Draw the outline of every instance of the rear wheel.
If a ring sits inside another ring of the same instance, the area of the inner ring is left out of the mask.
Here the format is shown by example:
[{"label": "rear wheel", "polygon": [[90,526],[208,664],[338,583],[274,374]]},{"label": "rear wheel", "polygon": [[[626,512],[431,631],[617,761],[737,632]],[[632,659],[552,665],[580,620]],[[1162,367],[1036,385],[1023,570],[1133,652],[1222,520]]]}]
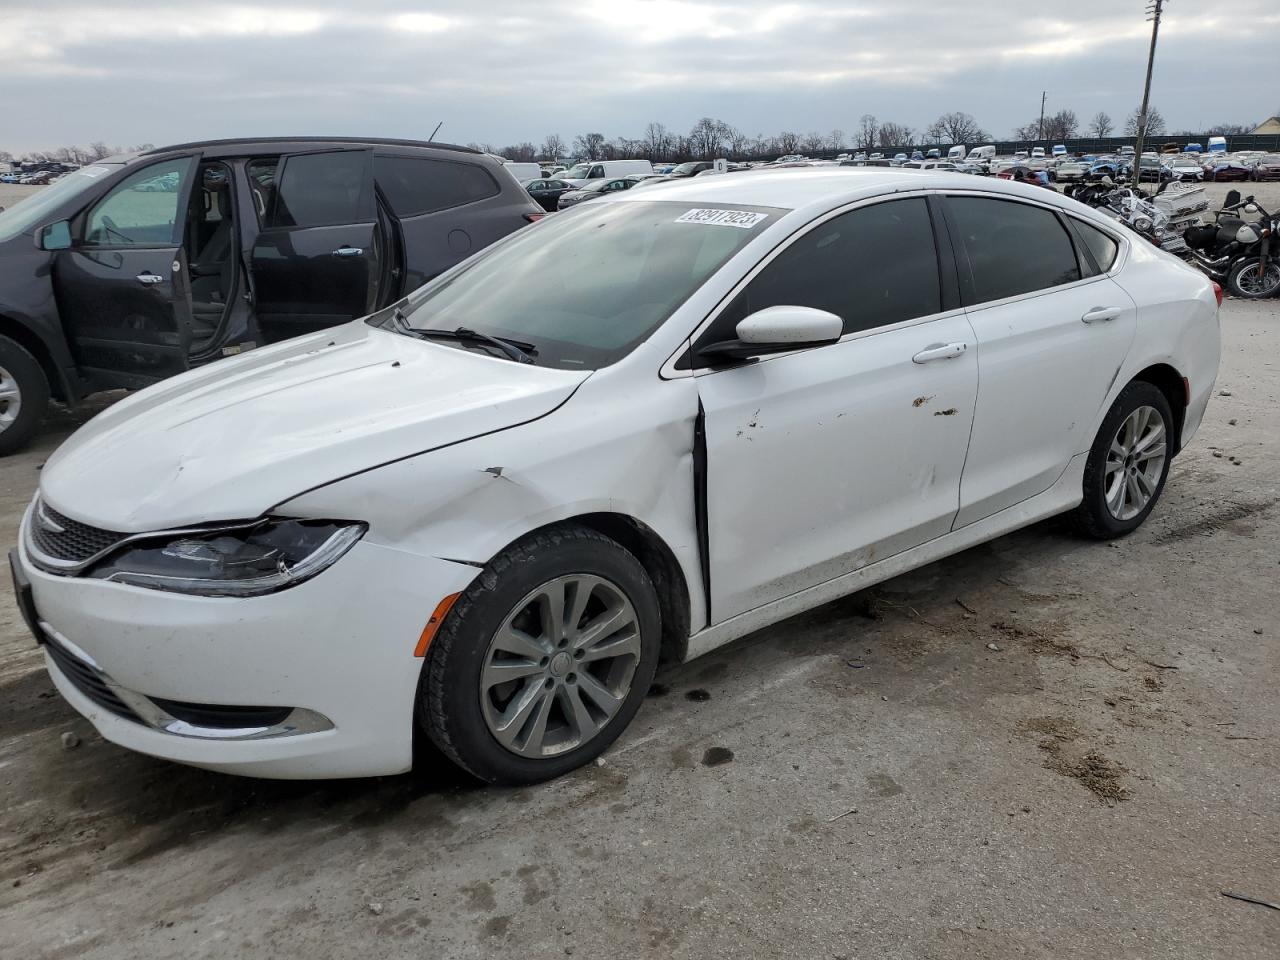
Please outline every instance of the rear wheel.
[{"label": "rear wheel", "polygon": [[1076,513],[1077,524],[1083,532],[1098,539],[1110,539],[1128,534],[1141,525],[1154,507],[1165,485],[1171,459],[1174,419],[1167,399],[1155,385],[1136,380],[1122,390],[1104,420],[1088,456],[1084,474],[1083,499]]},{"label": "rear wheel", "polygon": [[1232,295],[1248,299],[1261,299],[1274,296],[1280,291],[1280,259],[1268,257],[1265,262],[1260,258],[1250,258],[1241,261],[1232,266],[1227,277],[1227,286]]},{"label": "rear wheel", "polygon": [[419,692],[419,721],[433,742],[449,757],[483,781],[520,785],[553,778],[583,765],[602,753],[623,731],[637,711],[656,670],[661,623],[656,591],[640,561],[616,542],[592,530],[577,526],[566,526],[530,536],[497,555],[458,600],[429,648]]},{"label": "rear wheel", "polygon": [[49,398],[49,384],[40,363],[20,344],[8,337],[0,336],[0,455],[6,455],[25,445],[36,431],[47,410]]}]

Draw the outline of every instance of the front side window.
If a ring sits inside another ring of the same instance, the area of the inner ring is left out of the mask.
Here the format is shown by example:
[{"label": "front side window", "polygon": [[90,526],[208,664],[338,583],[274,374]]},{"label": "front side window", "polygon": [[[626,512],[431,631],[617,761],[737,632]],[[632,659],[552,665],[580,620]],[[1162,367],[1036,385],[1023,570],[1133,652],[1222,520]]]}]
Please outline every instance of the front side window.
[{"label": "front side window", "polygon": [[734,205],[733,211],[709,210],[688,202],[587,203],[572,215],[548,218],[533,228],[517,232],[468,261],[459,271],[412,294],[404,310],[413,328],[454,330],[460,327],[533,345],[537,364],[567,369],[598,369],[621,359],[669,318],[676,309],[721,266],[786,211],[771,207]]},{"label": "front side window", "polygon": [[788,246],[745,287],[699,339],[699,345],[736,338],[736,325],[747,316],[765,308],[782,305],[805,306],[832,312],[842,318],[844,333],[859,332],[941,312],[940,277],[930,216],[925,199],[914,198],[874,204],[845,213],[817,226]]},{"label": "front side window", "polygon": [[967,263],[961,262],[961,287],[967,304],[973,305],[1044,290],[1081,279],[1080,269],[1070,237],[1056,215],[1048,209],[1010,200],[951,196],[947,201]]},{"label": "front side window", "polygon": [[[448,209],[498,195],[500,191],[497,181],[479,164],[422,158],[377,155],[374,162],[375,177],[378,185],[395,215],[402,219]],[[535,192],[543,189],[541,182],[535,181],[529,185]]]},{"label": "front side window", "polygon": [[[22,233],[44,225],[53,215],[81,194],[87,193],[101,178],[119,170],[119,166],[115,164],[94,164],[72,172],[39,191],[0,211],[0,242],[5,242]],[[82,197],[81,203],[88,198]]]},{"label": "front side window", "polygon": [[181,231],[181,220],[178,215],[179,201],[184,193],[195,162],[194,158],[182,157],[150,165],[136,172],[119,183],[91,209],[86,221],[84,239],[87,244],[107,246],[123,245],[160,246],[179,243]]}]

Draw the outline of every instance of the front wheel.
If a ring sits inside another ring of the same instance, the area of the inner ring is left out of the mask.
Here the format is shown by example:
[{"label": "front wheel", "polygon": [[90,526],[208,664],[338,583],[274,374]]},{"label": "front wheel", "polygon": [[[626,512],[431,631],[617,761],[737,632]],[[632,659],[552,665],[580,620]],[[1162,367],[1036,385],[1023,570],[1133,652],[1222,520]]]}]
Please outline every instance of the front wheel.
[{"label": "front wheel", "polygon": [[6,455],[22,447],[35,433],[47,410],[50,392],[48,381],[38,361],[19,343],[8,337],[0,336],[0,455]]},{"label": "front wheel", "polygon": [[1085,534],[1098,539],[1110,539],[1126,535],[1141,525],[1152,511],[1164,488],[1171,460],[1174,418],[1165,395],[1155,385],[1135,380],[1122,390],[1104,419],[1086,461],[1083,486],[1083,499],[1076,512],[1077,525]]},{"label": "front wheel", "polygon": [[1226,282],[1229,292],[1234,296],[1249,299],[1262,299],[1274,296],[1280,291],[1280,260],[1269,256],[1265,261],[1259,257],[1240,260],[1229,269]]},{"label": "front wheel", "polygon": [[512,785],[533,783],[557,777],[596,758],[621,734],[640,706],[656,669],[660,644],[661,618],[656,592],[647,572],[635,557],[615,541],[589,528],[567,525],[526,537],[495,557],[457,600],[430,646],[419,687],[419,723],[434,743],[451,759],[483,781]]}]

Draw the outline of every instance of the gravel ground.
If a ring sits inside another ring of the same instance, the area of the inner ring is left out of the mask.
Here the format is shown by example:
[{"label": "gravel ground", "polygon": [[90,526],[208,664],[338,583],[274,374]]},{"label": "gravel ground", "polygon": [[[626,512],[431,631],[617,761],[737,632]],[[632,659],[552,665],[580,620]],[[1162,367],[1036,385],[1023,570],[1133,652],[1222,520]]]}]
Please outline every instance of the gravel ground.
[{"label": "gravel ground", "polygon": [[[1080,540],[1051,520],[768,629],[691,664],[663,669],[643,711],[602,764],[534,789],[480,789],[429,755],[412,776],[346,782],[282,783],[232,778],[147,759],[106,743],[55,694],[5,587],[0,604],[0,956],[31,958],[503,957],[804,958],[1268,958],[1280,957],[1280,913],[1221,896],[1222,889],[1280,902],[1279,761],[1280,592],[1276,588],[1280,546],[1280,305],[1227,302],[1222,312],[1224,357],[1216,394],[1197,439],[1174,464],[1165,496],[1144,529],[1109,546]],[[57,415],[33,450],[0,461],[0,540],[11,543],[45,457],[93,409]]]}]

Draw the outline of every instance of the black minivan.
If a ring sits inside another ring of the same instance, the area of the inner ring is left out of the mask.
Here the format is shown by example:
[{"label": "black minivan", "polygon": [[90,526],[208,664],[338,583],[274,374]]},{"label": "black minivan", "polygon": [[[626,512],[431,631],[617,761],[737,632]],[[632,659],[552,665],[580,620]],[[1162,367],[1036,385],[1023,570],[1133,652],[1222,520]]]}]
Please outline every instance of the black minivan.
[{"label": "black minivan", "polygon": [[364,316],[389,304],[488,244],[540,218],[544,212],[497,159],[467,148],[431,142],[329,138],[283,138],[272,140],[224,140],[184,144],[109,158],[69,173],[0,214],[0,455],[29,440],[43,417],[50,397],[71,403],[96,390],[140,387],[227,355]]}]

